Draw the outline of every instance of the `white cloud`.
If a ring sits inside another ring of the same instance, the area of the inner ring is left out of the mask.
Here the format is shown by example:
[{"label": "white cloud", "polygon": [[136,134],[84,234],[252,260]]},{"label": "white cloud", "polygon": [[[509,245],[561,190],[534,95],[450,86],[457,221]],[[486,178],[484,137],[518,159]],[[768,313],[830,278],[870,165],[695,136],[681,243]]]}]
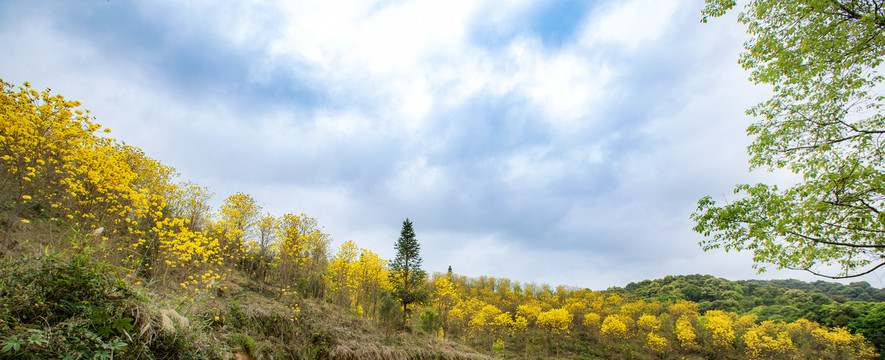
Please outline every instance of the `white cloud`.
[{"label": "white cloud", "polygon": [[[0,39],[8,55],[0,58],[4,79],[17,83],[27,80],[83,102],[114,135],[183,170],[185,176],[213,189],[219,201],[236,190],[250,193],[274,213],[305,212],[319,220],[339,243],[350,239],[389,258],[403,217],[413,217],[429,270],[443,271],[449,263],[461,274],[502,276],[517,280],[586,286],[597,289],[677,273],[707,272],[731,278],[752,277],[748,256],[700,251],[688,217],[698,197],[730,190],[733,183],[763,178],[746,172],[743,109],[759,97],[759,90],[746,84],[734,61],[744,30],[726,20],[699,29],[696,15],[703,2],[651,1],[607,2],[609,9],[592,9],[575,40],[550,49],[532,34],[520,30],[491,47],[470,39],[478,23],[511,30],[521,27],[531,1],[383,1],[331,0],[221,3],[172,1],[139,4],[129,13],[155,34],[103,32],[119,23],[64,23],[53,9],[20,4],[14,17],[0,13]],[[218,81],[206,65],[233,76]],[[102,11],[132,5],[100,2]],[[87,26],[105,26],[95,37]],[[180,79],[194,72],[205,78]]]},{"label": "white cloud", "polygon": [[[333,88],[368,88],[387,110],[381,113],[417,135],[426,130],[427,117],[436,106],[456,107],[475,96],[517,94],[530,99],[552,124],[566,133],[585,119],[592,104],[603,96],[606,84],[612,79],[612,72],[607,66],[592,63],[584,56],[569,50],[549,54],[535,39],[519,38],[499,52],[469,44],[466,34],[471,22],[486,18],[477,11],[489,9],[491,5],[475,1],[437,2],[418,1],[390,3],[324,1],[284,4],[286,24],[280,37],[272,42],[269,56],[276,58],[283,57],[310,65],[311,76]],[[501,17],[516,11],[494,11],[491,17]]]},{"label": "white cloud", "polygon": [[606,65],[595,63],[595,59],[590,59],[571,50],[567,50],[546,54],[542,50],[537,42],[521,42],[513,45],[509,54],[518,60],[519,64],[516,83],[512,85],[519,91],[525,93],[543,112],[545,119],[561,132],[569,132],[594,120],[586,118],[596,103],[605,96],[606,87],[613,78],[613,73]]},{"label": "white cloud", "polygon": [[333,74],[347,77],[356,73],[374,75],[414,75],[414,70],[434,60],[434,56],[449,57],[458,52],[463,40],[466,24],[473,12],[475,1],[452,1],[443,3],[430,1],[392,2],[349,1],[312,1],[296,3],[285,1],[279,3],[280,9],[285,15],[287,22],[280,37],[272,43],[273,53],[304,59],[326,72],[325,76],[341,79]]},{"label": "white cloud", "polygon": [[612,3],[613,7],[590,20],[584,32],[584,43],[588,46],[592,46],[596,43],[603,43],[607,45],[632,50],[647,42],[653,41],[659,38],[665,28],[672,25],[671,20],[675,10],[684,2],[676,0],[634,0],[623,2],[617,1]]},{"label": "white cloud", "polygon": [[434,206],[440,197],[448,193],[449,189],[449,182],[444,169],[437,165],[429,164],[425,157],[404,157],[397,166],[395,172],[386,185],[387,193],[392,199],[411,206]]},{"label": "white cloud", "polygon": [[396,122],[410,133],[419,133],[424,130],[427,115],[432,111],[438,94],[432,93],[428,80],[433,78],[437,68],[449,63],[461,55],[467,23],[473,13],[474,1],[441,2],[425,1],[399,2],[331,1],[300,2],[296,3],[286,1],[278,3],[287,21],[280,35],[271,43],[269,57],[289,59],[278,63],[285,67],[289,64],[304,64],[310,68],[309,74],[313,79],[331,89],[343,89],[345,94],[351,91],[368,92],[380,111],[379,115]]},{"label": "white cloud", "polygon": [[552,182],[562,177],[566,164],[558,157],[552,156],[548,153],[548,149],[535,147],[523,150],[508,157],[505,161],[506,165],[506,172],[503,176],[504,180],[515,190],[523,190],[530,189],[535,190],[542,189],[547,186]]}]

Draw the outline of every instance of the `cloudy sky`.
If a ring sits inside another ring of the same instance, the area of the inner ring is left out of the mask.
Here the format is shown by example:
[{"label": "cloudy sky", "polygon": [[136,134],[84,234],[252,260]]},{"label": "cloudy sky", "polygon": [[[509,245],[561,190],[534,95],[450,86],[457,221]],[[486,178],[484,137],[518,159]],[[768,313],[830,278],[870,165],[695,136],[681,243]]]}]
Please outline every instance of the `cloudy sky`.
[{"label": "cloudy sky", "polygon": [[[701,0],[445,0],[297,0],[224,2],[204,0],[110,1],[49,1],[1,0],[0,5],[0,78],[17,85],[25,81],[80,101],[119,139],[136,146],[214,192],[216,205],[237,190],[251,194],[272,213],[303,212],[317,219],[338,243],[351,239],[389,259],[403,219],[413,220],[427,271],[445,271],[450,264],[456,273],[471,276],[488,275],[529,282],[570,285],[600,289],[668,275],[702,273],[733,279],[789,277],[818,280],[797,271],[772,271],[757,277],[748,254],[701,251],[689,215],[704,194],[725,200],[736,183],[790,181],[781,175],[747,171],[745,129],[751,120],[742,111],[768,95],[765,88],[753,86],[736,61],[746,34],[733,15],[700,25]],[[880,273],[863,279],[878,287],[885,286]]]}]

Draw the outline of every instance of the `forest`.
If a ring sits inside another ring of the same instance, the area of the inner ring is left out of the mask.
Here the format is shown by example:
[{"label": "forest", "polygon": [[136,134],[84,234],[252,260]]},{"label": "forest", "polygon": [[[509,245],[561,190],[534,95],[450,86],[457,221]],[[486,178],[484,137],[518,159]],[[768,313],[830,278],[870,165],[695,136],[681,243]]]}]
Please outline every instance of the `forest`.
[{"label": "forest", "polygon": [[0,136],[0,177],[3,229],[0,268],[0,358],[228,358],[233,354],[255,358],[486,358],[609,358],[764,359],[871,359],[881,355],[885,314],[882,291],[860,282],[849,285],[787,281],[729,281],[708,276],[675,276],[598,291],[488,277],[469,278],[450,272],[425,275],[411,222],[405,220],[398,249],[405,259],[388,260],[350,240],[332,249],[332,239],[309,214],[268,214],[250,194],[230,194],[215,212],[210,207],[211,192],[191,181],[180,179],[174,169],[115,138],[75,102],[50,92],[0,82],[2,112]]}]

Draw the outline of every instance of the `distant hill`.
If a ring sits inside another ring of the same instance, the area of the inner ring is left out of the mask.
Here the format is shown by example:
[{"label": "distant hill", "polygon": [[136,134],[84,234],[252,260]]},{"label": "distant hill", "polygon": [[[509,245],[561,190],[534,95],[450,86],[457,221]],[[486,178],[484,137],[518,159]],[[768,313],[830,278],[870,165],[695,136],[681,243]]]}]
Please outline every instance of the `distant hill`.
[{"label": "distant hill", "polygon": [[[866,282],[854,282],[848,285],[823,281],[807,282],[793,279],[785,280],[746,280],[732,281],[708,275],[695,275],[667,276],[661,279],[630,283],[624,287],[612,287],[607,291],[644,299],[682,299],[700,303],[733,300],[738,301],[743,310],[749,310],[758,305],[770,305],[780,303],[792,303],[795,297],[809,296],[812,302],[823,304],[834,302],[843,303],[853,301],[876,302],[885,302],[885,289],[876,289]],[[802,295],[796,292],[791,290],[800,290]]]},{"label": "distant hill", "polygon": [[807,282],[796,280],[748,280],[732,281],[708,275],[678,275],[628,284],[624,287],[612,287],[605,291],[636,299],[663,301],[668,300],[685,300],[697,302],[701,313],[711,310],[718,310],[757,315],[759,321],[778,320],[788,322],[805,319],[832,327],[845,327],[853,332],[862,333],[881,350],[885,348],[885,289],[873,288],[868,282],[855,282],[848,285],[823,281]]}]

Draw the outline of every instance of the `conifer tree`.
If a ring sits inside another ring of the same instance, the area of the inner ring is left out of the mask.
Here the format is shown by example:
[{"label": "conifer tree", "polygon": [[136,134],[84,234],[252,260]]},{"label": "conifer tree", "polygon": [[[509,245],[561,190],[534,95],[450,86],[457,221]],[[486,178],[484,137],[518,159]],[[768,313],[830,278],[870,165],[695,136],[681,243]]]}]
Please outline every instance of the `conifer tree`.
[{"label": "conifer tree", "polygon": [[390,264],[390,281],[393,287],[393,293],[402,306],[403,312],[403,323],[405,324],[410,312],[409,305],[414,304],[425,304],[430,296],[425,288],[426,272],[421,267],[422,260],[419,253],[420,247],[413,229],[411,221],[407,218],[403,223],[400,236],[395,246],[397,253],[396,257]]}]

